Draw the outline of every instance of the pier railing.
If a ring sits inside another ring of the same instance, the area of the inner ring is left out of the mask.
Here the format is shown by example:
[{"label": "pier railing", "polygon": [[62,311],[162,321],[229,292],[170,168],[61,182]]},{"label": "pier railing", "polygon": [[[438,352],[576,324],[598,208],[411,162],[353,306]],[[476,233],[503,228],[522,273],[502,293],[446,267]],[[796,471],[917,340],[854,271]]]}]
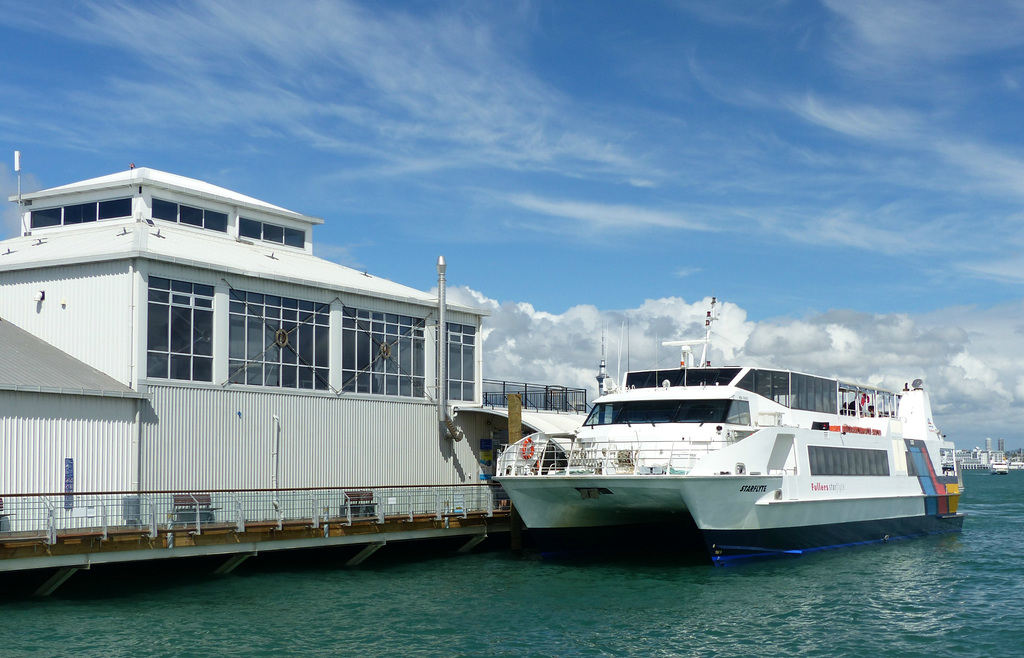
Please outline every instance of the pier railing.
[{"label": "pier railing", "polygon": [[328,525],[405,520],[409,521],[475,515],[491,516],[506,509],[507,499],[500,487],[492,485],[445,485],[440,486],[293,489],[271,490],[56,494],[3,495],[0,499],[0,542],[16,540],[37,540],[53,545],[64,535],[92,535],[106,540],[110,534],[129,532],[156,537],[162,533],[182,531],[200,535],[207,530],[264,530],[299,524],[322,530],[326,537]]},{"label": "pier railing", "polygon": [[569,413],[587,413],[587,389],[484,379],[483,384],[483,405],[493,407],[506,407],[508,394],[520,394],[523,409],[543,411],[555,411]]}]

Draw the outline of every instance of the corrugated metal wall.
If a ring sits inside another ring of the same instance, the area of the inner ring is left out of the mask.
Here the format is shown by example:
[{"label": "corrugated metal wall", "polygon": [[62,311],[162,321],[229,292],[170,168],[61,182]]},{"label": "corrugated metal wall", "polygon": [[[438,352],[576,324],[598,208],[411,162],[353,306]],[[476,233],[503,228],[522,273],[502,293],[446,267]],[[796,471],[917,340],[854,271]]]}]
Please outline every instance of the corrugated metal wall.
[{"label": "corrugated metal wall", "polygon": [[145,490],[271,488],[276,478],[278,487],[422,485],[478,482],[477,463],[478,437],[455,443],[440,437],[436,406],[427,402],[293,394],[279,392],[167,386],[149,386],[153,408],[142,416],[141,461],[141,487]]},{"label": "corrugated metal wall", "polygon": [[[126,384],[130,382],[129,368],[133,346],[132,328],[133,312],[132,279],[129,273],[129,260],[0,272],[0,316],[82,361]],[[32,300],[38,291],[45,291],[45,299],[39,303]]]},{"label": "corrugated metal wall", "polygon": [[74,459],[74,492],[130,491],[133,475],[132,441],[134,437],[136,400],[130,399],[0,391],[0,494],[35,493],[58,493],[64,491],[65,459]]}]

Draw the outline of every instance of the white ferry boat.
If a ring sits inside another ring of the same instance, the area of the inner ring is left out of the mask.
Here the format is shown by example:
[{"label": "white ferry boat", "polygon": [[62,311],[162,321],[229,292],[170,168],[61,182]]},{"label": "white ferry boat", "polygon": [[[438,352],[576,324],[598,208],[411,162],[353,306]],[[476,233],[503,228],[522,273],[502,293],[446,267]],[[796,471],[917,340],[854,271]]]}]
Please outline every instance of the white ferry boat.
[{"label": "white ferry boat", "polygon": [[1007,461],[1003,460],[1004,461],[995,461],[991,463],[990,468],[990,473],[998,475],[1008,475],[1010,466]]},{"label": "white ferry boat", "polygon": [[733,560],[787,554],[961,530],[964,516],[956,511],[963,484],[952,443],[945,440],[933,423],[929,399],[919,379],[900,393],[796,372],[745,367],[710,367],[705,359],[713,314],[709,313],[705,344],[700,366],[688,366],[686,349],[680,369],[628,372],[622,390],[601,396],[581,428],[568,435],[533,435],[509,446],[499,457],[497,477],[542,552],[667,549],[706,549],[716,565]]}]

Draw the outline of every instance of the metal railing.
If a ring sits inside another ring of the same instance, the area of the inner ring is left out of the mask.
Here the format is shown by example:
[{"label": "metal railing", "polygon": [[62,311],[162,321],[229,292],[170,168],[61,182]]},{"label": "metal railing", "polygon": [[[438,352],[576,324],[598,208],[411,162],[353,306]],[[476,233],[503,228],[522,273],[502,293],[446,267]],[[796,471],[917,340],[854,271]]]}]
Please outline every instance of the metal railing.
[{"label": "metal railing", "polygon": [[658,475],[686,475],[704,457],[719,450],[735,440],[728,438],[718,441],[696,444],[686,444],[670,441],[613,441],[582,444],[571,437],[553,437],[539,432],[505,447],[498,457],[497,464],[498,475]]},{"label": "metal railing", "polygon": [[520,394],[523,409],[572,413],[584,413],[588,411],[586,389],[484,379],[483,384],[483,406],[506,407],[508,394]]},{"label": "metal railing", "polygon": [[488,484],[409,487],[324,488],[310,489],[171,492],[2,495],[0,499],[0,542],[16,540],[39,540],[51,545],[64,535],[109,537],[113,533],[132,532],[155,538],[162,533],[185,531],[196,534],[213,529],[243,532],[256,526],[282,528],[289,524],[323,529],[326,536],[328,525],[351,525],[357,522],[407,521],[474,515],[493,516],[507,497],[498,486]]}]

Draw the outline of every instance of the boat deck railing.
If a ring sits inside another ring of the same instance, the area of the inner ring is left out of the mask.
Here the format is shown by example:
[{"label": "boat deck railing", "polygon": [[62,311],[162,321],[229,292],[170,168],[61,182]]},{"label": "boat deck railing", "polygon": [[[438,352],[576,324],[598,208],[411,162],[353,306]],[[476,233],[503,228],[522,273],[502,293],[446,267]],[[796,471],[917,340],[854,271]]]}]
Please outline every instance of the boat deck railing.
[{"label": "boat deck railing", "polygon": [[703,457],[729,444],[725,440],[683,444],[661,440],[654,441],[606,442],[584,445],[563,437],[557,440],[539,432],[518,443],[510,445],[498,456],[498,475],[511,475],[686,475]]},{"label": "boat deck railing", "polygon": [[168,532],[185,531],[193,535],[213,530],[244,532],[262,529],[279,530],[296,524],[326,531],[327,525],[344,526],[359,522],[409,521],[474,515],[491,516],[506,509],[507,497],[498,485],[464,485],[216,491],[79,493],[4,495],[0,498],[0,543],[32,539],[52,546],[65,536],[95,536],[105,540],[112,534],[131,533],[157,537]]}]

